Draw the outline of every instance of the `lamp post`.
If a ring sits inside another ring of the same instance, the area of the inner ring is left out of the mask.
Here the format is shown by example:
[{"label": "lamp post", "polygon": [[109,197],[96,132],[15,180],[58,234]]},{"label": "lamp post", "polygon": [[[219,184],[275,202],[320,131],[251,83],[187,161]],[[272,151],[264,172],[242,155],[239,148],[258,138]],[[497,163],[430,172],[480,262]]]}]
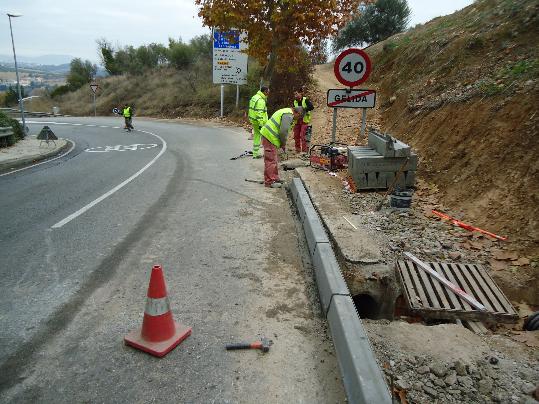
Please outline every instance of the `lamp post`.
[{"label": "lamp post", "polygon": [[11,37],[12,41],[14,60],[16,73],[18,93],[19,108],[20,108],[22,124],[23,133],[23,137],[27,136],[26,135],[26,127],[24,113],[23,102],[20,83],[16,55],[14,42],[12,28],[11,18],[21,17],[23,15],[17,14],[13,14],[7,13],[9,20]]}]

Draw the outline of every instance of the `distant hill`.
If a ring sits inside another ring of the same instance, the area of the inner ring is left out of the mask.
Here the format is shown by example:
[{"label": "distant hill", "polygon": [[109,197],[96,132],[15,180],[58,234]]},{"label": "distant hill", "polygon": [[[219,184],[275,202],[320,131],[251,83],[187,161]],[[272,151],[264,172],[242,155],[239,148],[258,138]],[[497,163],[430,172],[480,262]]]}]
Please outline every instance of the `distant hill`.
[{"label": "distant hill", "polygon": [[[40,65],[63,65],[68,64],[76,57],[69,55],[44,55],[35,57],[31,57],[23,55],[17,55],[17,62],[23,64],[21,63]],[[0,55],[0,62],[9,62],[13,63],[13,55]]]}]

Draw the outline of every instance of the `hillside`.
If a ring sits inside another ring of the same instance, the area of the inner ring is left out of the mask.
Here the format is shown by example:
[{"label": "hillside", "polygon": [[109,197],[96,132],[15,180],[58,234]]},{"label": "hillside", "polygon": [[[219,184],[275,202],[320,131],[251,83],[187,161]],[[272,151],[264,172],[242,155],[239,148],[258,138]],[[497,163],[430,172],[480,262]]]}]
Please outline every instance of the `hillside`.
[{"label": "hillside", "polygon": [[[373,73],[363,88],[375,88],[378,92],[376,109],[368,113],[368,123],[412,145],[420,157],[419,177],[434,197],[446,207],[452,215],[474,225],[510,237],[505,247],[531,260],[532,266],[510,267],[506,273],[498,275],[506,285],[525,288],[528,296],[538,295],[539,227],[539,107],[539,2],[535,0],[514,1],[504,0],[481,0],[452,15],[438,18],[366,49],[373,62]],[[327,89],[343,87],[333,78],[332,65],[317,66],[316,75],[319,86],[312,94],[320,111],[314,119],[314,139],[316,143],[330,140],[331,110],[325,106]],[[338,123],[338,140],[353,144],[358,136],[361,116],[359,111],[340,109]]]}]

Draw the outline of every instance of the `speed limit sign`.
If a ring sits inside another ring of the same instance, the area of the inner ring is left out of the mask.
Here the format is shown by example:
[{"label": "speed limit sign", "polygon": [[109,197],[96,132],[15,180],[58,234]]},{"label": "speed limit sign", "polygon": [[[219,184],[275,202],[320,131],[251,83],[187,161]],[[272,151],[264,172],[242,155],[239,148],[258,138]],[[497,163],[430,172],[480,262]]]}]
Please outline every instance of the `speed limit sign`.
[{"label": "speed limit sign", "polygon": [[336,59],[334,67],[334,72],[336,77],[339,82],[347,86],[352,87],[359,85],[367,80],[371,71],[371,63],[367,53],[360,49],[354,48],[350,48],[341,53]]}]

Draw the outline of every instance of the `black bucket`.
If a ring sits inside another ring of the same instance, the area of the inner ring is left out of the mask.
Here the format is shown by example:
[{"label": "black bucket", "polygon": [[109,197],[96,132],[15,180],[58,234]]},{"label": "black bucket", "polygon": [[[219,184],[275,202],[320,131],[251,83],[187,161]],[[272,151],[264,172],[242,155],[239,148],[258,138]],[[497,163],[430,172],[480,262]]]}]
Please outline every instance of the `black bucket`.
[{"label": "black bucket", "polygon": [[413,194],[413,190],[406,190],[402,191],[395,191],[390,197],[390,206],[394,208],[399,208],[401,209],[410,208]]}]

